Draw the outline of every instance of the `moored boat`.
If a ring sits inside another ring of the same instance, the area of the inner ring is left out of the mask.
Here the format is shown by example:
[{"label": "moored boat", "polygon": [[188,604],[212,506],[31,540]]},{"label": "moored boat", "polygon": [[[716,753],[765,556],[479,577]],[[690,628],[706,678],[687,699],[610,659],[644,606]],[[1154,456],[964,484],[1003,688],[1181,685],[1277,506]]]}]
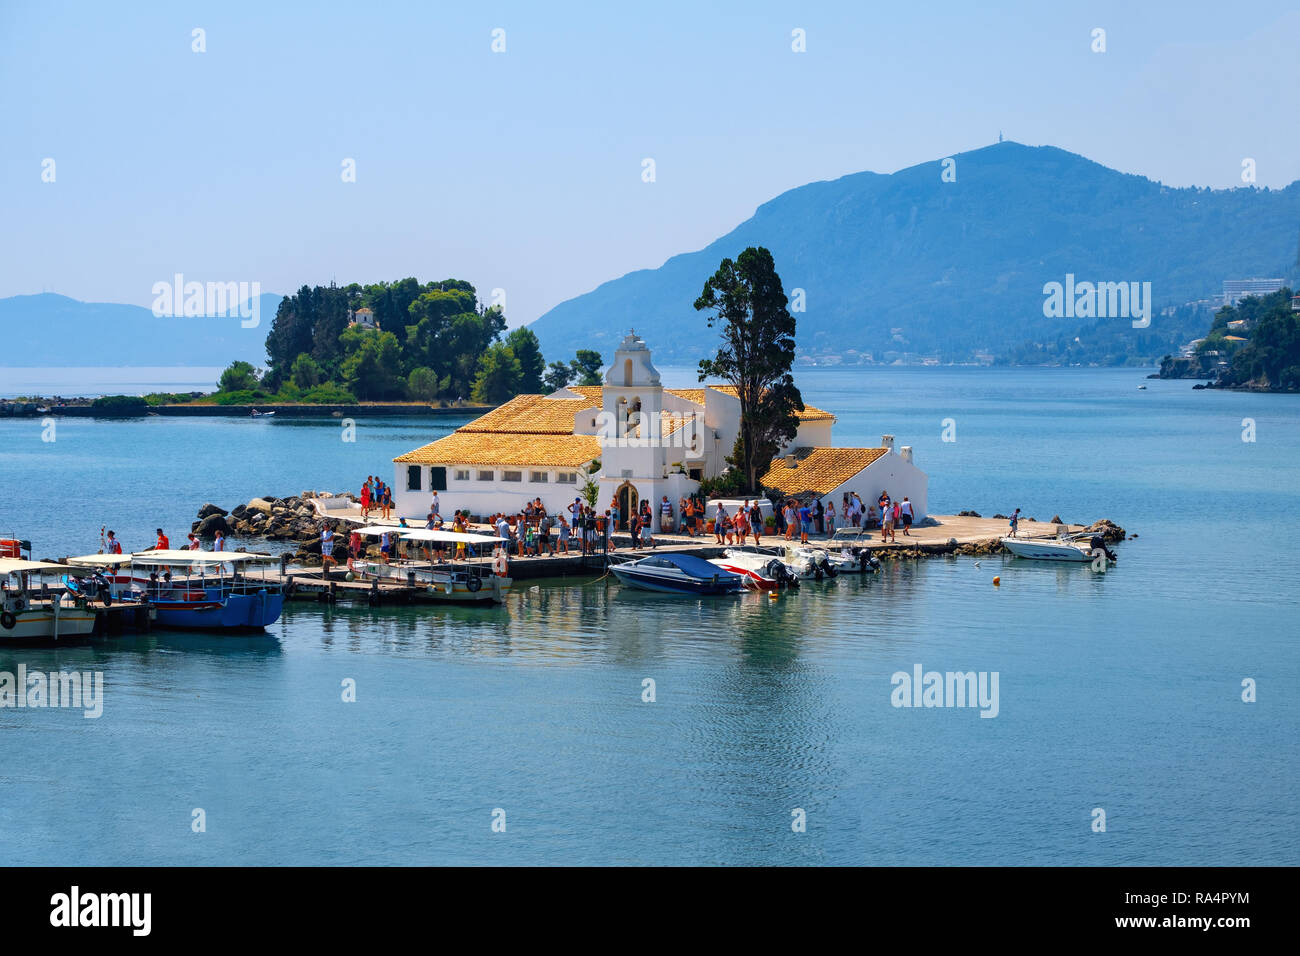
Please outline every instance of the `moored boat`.
[{"label": "moored boat", "polygon": [[681,594],[708,595],[735,593],[745,589],[745,577],[723,569],[696,555],[672,553],[664,553],[610,565],[610,570],[622,583],[637,589]]},{"label": "moored boat", "polygon": [[55,563],[33,561],[21,558],[0,558],[0,592],[3,596],[0,612],[0,643],[67,639],[88,636],[95,630],[96,612],[84,598],[52,591],[35,583],[42,575],[66,572],[68,568]]},{"label": "moored boat", "polygon": [[[430,597],[436,600],[460,603],[503,602],[513,583],[508,574],[508,559],[502,554],[495,555],[491,563],[478,563],[468,560],[449,561],[435,558],[432,554],[449,548],[468,557],[472,549],[502,544],[502,539],[489,535],[431,529],[407,529],[399,526],[371,525],[357,529],[356,533],[370,537],[390,534],[390,561],[381,561],[353,558],[348,561],[349,571],[357,577],[391,581],[412,586],[423,586]],[[427,554],[426,560],[401,557],[399,545],[417,545]]]},{"label": "moored boat", "polygon": [[1109,564],[1118,560],[1098,535],[1092,535],[1087,543],[1076,536],[1062,536],[1046,538],[1004,536],[1000,540],[1004,548],[1016,557],[1039,560],[1074,563],[1090,563],[1102,557]]}]

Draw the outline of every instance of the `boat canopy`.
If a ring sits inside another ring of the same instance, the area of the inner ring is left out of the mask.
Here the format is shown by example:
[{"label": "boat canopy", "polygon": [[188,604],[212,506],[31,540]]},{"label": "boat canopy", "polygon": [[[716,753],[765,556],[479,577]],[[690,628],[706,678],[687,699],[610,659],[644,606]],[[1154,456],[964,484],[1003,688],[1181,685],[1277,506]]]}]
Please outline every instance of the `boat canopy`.
[{"label": "boat canopy", "polygon": [[69,565],[90,566],[101,566],[110,567],[130,563],[134,557],[129,553],[121,554],[99,554],[71,557],[66,559]]},{"label": "boat canopy", "polygon": [[49,562],[34,561],[18,558],[0,558],[0,577],[20,573],[29,573],[49,571],[61,571],[65,572],[69,569],[65,565]]},{"label": "boat canopy", "polygon": [[166,566],[211,565],[250,562],[275,562],[279,560],[276,556],[256,554],[245,552],[216,552],[185,550],[156,550],[137,552],[129,556],[131,563],[138,564]]},{"label": "boat canopy", "polygon": [[499,543],[505,539],[492,535],[449,531],[438,529],[416,529],[405,530],[401,537],[406,540],[457,543]]}]

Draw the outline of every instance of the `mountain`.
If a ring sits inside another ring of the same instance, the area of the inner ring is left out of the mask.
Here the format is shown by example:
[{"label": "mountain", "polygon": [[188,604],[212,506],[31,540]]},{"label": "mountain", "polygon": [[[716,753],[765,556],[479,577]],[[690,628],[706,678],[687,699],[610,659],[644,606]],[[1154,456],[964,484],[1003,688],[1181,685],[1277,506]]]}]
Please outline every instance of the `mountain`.
[{"label": "mountain", "polygon": [[[222,366],[240,358],[259,366],[266,363],[265,337],[283,296],[268,293],[258,296],[258,326],[245,329],[236,310],[219,317],[156,317],[149,308],[122,304],[82,302],[59,294],[48,293],[0,298],[0,322],[4,346],[0,353],[0,367]],[[245,313],[254,312],[245,302]]]},{"label": "mountain", "polygon": [[1217,293],[1224,279],[1284,275],[1294,269],[1300,225],[1300,181],[1281,190],[1177,188],[1114,170],[1060,149],[1006,142],[954,156],[956,182],[942,181],[942,159],[886,175],[866,172],[795,188],[760,206],[754,216],[700,251],[674,256],[658,269],[632,272],[557,306],[531,324],[547,356],[572,354],[577,347],[598,349],[608,356],[629,327],[655,329],[656,360],[695,363],[717,339],[693,304],[720,261],[756,244],[771,249],[788,296],[805,289],[806,312],[796,312],[799,352],[808,356],[871,352],[875,361],[935,355],[961,361],[980,351],[1000,353],[1046,338],[1073,335],[1088,320],[1044,317],[1044,285],[1072,274],[1080,281],[1150,282],[1154,313]]}]

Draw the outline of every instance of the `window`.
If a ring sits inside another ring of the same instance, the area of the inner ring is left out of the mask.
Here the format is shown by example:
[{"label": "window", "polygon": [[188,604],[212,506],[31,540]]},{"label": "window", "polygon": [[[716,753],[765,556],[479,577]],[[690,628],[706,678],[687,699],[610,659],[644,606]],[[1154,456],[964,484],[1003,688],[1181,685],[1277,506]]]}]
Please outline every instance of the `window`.
[{"label": "window", "polygon": [[[447,490],[447,469],[443,466],[433,466],[429,468],[430,474],[430,490],[433,491]],[[418,490],[418,483],[415,489],[411,490]]]},{"label": "window", "polygon": [[491,470],[479,470],[477,474],[477,480],[483,482],[491,482],[495,480],[495,472]]},{"label": "window", "polygon": [[455,480],[460,481],[470,481],[470,471],[467,469],[457,469],[454,473]]},{"label": "window", "polygon": [[559,472],[557,475],[557,483],[576,484],[577,482],[577,473],[573,472]]},{"label": "window", "polygon": [[698,468],[690,468],[688,474],[690,479],[697,481],[702,481],[702,469]]},{"label": "window", "polygon": [[532,471],[530,474],[530,481],[534,483],[547,483],[549,480],[549,473],[544,471]]},{"label": "window", "polygon": [[522,482],[522,472],[518,471],[502,471],[502,481],[507,482]]},{"label": "window", "polygon": [[421,490],[421,468],[417,465],[410,465],[407,469],[407,491],[417,491]]}]

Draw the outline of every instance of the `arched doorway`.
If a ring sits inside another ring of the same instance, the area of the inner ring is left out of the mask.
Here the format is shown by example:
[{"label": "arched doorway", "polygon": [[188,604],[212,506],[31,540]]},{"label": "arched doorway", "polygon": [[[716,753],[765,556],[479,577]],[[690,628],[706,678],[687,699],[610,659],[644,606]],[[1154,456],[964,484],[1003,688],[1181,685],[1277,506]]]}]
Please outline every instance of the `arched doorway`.
[{"label": "arched doorway", "polygon": [[625,482],[616,490],[614,498],[619,510],[619,519],[616,530],[627,530],[629,516],[634,514],[639,505],[639,494],[633,485],[629,482]]}]

